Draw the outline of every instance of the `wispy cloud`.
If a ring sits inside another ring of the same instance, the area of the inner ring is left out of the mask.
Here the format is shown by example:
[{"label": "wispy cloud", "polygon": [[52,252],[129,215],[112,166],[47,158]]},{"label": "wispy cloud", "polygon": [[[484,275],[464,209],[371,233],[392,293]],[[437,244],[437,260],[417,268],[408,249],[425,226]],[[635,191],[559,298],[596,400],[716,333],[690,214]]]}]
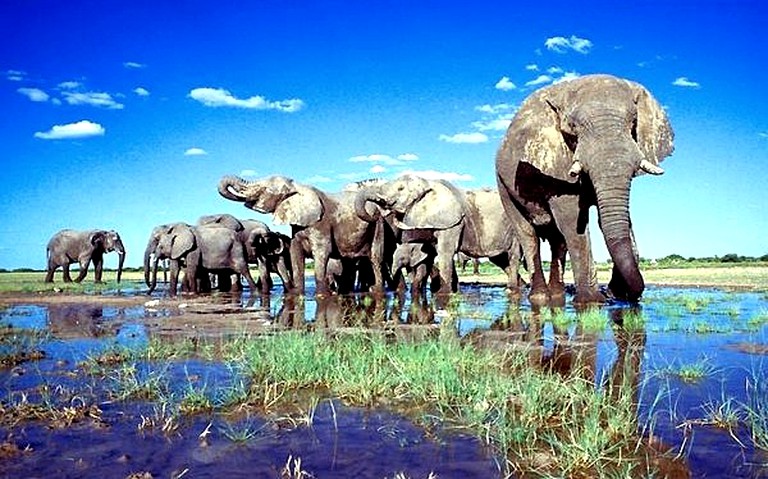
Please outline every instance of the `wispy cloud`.
[{"label": "wispy cloud", "polygon": [[26,79],[27,75],[27,73],[23,71],[19,70],[7,70],[5,73],[6,79],[12,81],[22,81]]},{"label": "wispy cloud", "polygon": [[443,134],[439,135],[439,140],[449,143],[460,144],[473,144],[484,143],[489,140],[488,136],[480,132],[473,132],[469,133],[459,133],[452,135],[447,135]]},{"label": "wispy cloud", "polygon": [[537,71],[539,70],[539,66],[536,64],[529,64],[525,66],[525,69],[529,71]]},{"label": "wispy cloud", "polygon": [[296,112],[304,107],[304,102],[299,99],[292,99],[276,101],[271,101],[262,96],[253,96],[243,99],[235,97],[232,93],[227,90],[219,88],[215,88],[202,87],[190,90],[189,97],[209,107],[227,107],[260,110],[276,110],[288,113]]},{"label": "wispy cloud", "polygon": [[257,176],[257,172],[255,170],[251,169],[245,169],[240,172],[239,176],[242,177],[255,177]]},{"label": "wispy cloud", "polygon": [[369,169],[369,173],[374,174],[379,174],[383,173],[387,171],[387,168],[379,164],[376,164]]},{"label": "wispy cloud", "polygon": [[590,40],[572,35],[568,38],[559,36],[549,38],[544,42],[547,49],[560,53],[566,53],[570,50],[583,54],[585,54],[589,52],[593,45]]},{"label": "wispy cloud", "polygon": [[97,123],[92,122],[88,120],[82,120],[77,122],[63,125],[55,125],[49,130],[45,132],[35,132],[34,137],[45,140],[68,139],[77,139],[104,135],[105,131],[104,127]]},{"label": "wispy cloud", "polygon": [[45,102],[49,100],[50,96],[44,91],[37,88],[18,88],[17,92],[25,96],[34,102]]},{"label": "wispy cloud", "polygon": [[58,87],[62,89],[67,89],[69,90],[78,88],[82,86],[81,82],[75,81],[65,81],[58,84]]},{"label": "wispy cloud", "polygon": [[525,86],[536,86],[545,84],[550,83],[554,80],[551,76],[541,74],[543,75],[540,75],[536,78],[525,83]]},{"label": "wispy cloud", "polygon": [[472,175],[453,172],[442,172],[434,170],[423,170],[419,171],[413,170],[406,170],[401,173],[400,176],[405,175],[412,175],[431,180],[445,180],[458,182],[463,181],[472,181],[475,179]]},{"label": "wispy cloud", "polygon": [[193,148],[189,148],[184,152],[184,156],[203,156],[207,155],[207,153],[204,149],[197,147],[191,147]]},{"label": "wispy cloud", "polygon": [[758,132],[758,136],[762,137],[763,138],[768,138],[768,131],[764,131],[759,133]]},{"label": "wispy cloud", "polygon": [[495,84],[495,88],[503,91],[507,91],[514,90],[517,86],[511,81],[509,77],[505,76],[504,76]]},{"label": "wispy cloud", "polygon": [[146,68],[146,65],[141,63],[129,61],[123,63],[123,66],[128,69],[141,69]]},{"label": "wispy cloud", "polygon": [[687,77],[677,77],[672,83],[673,85],[683,87],[689,88],[693,88],[697,89],[700,88],[700,84],[697,82],[689,80]]},{"label": "wispy cloud", "polygon": [[418,160],[418,156],[412,153],[405,153],[394,157],[384,154],[379,154],[359,155],[349,158],[349,161],[357,163],[366,162],[376,163],[381,165],[394,166],[403,165],[404,163]]},{"label": "wispy cloud", "polygon": [[65,102],[71,105],[87,105],[109,109],[123,109],[124,105],[116,101],[109,93],[101,92],[89,92],[63,91],[61,92]]},{"label": "wispy cloud", "polygon": [[138,87],[133,90],[133,91],[136,95],[145,97],[150,95],[150,92],[146,89],[142,87]]}]

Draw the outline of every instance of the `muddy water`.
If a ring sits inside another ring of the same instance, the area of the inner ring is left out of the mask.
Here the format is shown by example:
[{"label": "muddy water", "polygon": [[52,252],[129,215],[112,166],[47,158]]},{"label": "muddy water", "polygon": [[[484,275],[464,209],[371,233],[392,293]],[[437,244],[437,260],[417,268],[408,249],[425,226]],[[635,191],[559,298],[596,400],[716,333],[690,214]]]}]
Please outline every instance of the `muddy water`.
[{"label": "muddy water", "polygon": [[[304,302],[277,295],[268,300],[224,296],[170,301],[159,296],[123,301],[33,301],[17,303],[0,311],[0,330],[25,336],[26,348],[42,350],[43,358],[24,358],[0,370],[0,401],[18,400],[23,393],[32,401],[55,400],[57,392],[74,406],[97,400],[102,414],[84,418],[67,427],[51,427],[48,423],[26,422],[11,428],[0,428],[0,440],[31,451],[0,451],[0,477],[126,477],[131,473],[148,472],[154,477],[278,477],[286,464],[300,458],[302,468],[318,477],[392,477],[403,471],[410,477],[427,477],[431,471],[439,477],[500,477],[497,461],[477,438],[425,431],[404,418],[384,411],[346,407],[338,402],[321,401],[310,426],[251,417],[232,419],[205,415],[188,418],[171,434],[136,427],[145,420],[163,415],[152,405],[138,401],[111,403],[76,374],[79,363],[116,345],[140,348],[151,337],[167,338],[213,336],[289,328],[326,327],[339,328],[399,324],[395,334],[411,337],[434,335],[445,313],[428,304],[377,300],[362,296],[314,300],[311,291]],[[768,475],[768,454],[756,448],[744,421],[730,429],[713,426],[710,411],[753,402],[756,397],[768,408],[768,369],[764,363],[768,346],[768,296],[761,293],[735,293],[712,289],[650,288],[641,307],[647,323],[638,332],[624,333],[609,326],[592,332],[574,324],[555,326],[545,313],[535,325],[522,319],[537,315],[527,303],[511,303],[500,286],[465,285],[458,306],[457,334],[487,347],[518,340],[537,345],[534,361],[554,369],[568,369],[576,356],[588,358],[597,387],[625,369],[615,367],[629,363],[637,378],[640,423],[645,436],[650,436],[685,459],[690,477],[759,477]],[[187,384],[191,376],[214,389],[231,388],[232,373],[220,365],[186,360],[169,373]],[[685,380],[679,373],[689,365],[705,370],[700,378]],[[627,308],[621,305],[605,306],[610,318],[620,319]],[[0,342],[1,355],[10,355],[7,342]],[[121,291],[114,296],[133,297],[132,292]],[[565,311],[574,312],[568,300]]]}]

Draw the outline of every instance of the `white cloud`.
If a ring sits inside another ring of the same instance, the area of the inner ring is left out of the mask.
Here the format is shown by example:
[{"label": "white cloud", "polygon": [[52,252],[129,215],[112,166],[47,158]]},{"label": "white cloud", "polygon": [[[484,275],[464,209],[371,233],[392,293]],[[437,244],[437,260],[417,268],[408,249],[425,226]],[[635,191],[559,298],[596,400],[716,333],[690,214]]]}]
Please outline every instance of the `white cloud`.
[{"label": "white cloud", "polygon": [[555,79],[553,83],[559,83],[576,79],[580,77],[580,74],[579,74],[575,72],[566,72],[559,78]]},{"label": "white cloud", "polygon": [[483,113],[492,114],[497,114],[514,110],[514,106],[506,103],[501,103],[494,105],[486,104],[479,106],[475,107],[475,110]]},{"label": "white cloud", "polygon": [[149,96],[150,94],[150,92],[146,89],[142,87],[138,87],[133,90],[133,91],[136,95],[141,96]]},{"label": "white cloud", "polygon": [[516,86],[507,76],[503,76],[495,85],[495,88],[504,91],[508,91],[512,90],[516,88]]},{"label": "white cloud", "polygon": [[373,166],[368,171],[372,174],[379,174],[383,173],[387,171],[387,168],[378,164]]},{"label": "white cloud", "polygon": [[191,147],[193,148],[189,148],[184,152],[184,156],[202,156],[207,155],[207,153],[204,149],[196,147]]},{"label": "white cloud", "polygon": [[64,91],[62,92],[65,102],[71,105],[88,105],[110,109],[123,109],[124,105],[114,100],[109,93],[97,92],[83,92]]},{"label": "white cloud", "polygon": [[20,88],[16,91],[23,95],[24,95],[34,102],[46,102],[50,98],[48,94],[41,90],[37,88]]},{"label": "white cloud", "polygon": [[362,162],[368,162],[381,164],[389,166],[395,166],[404,164],[404,163],[418,160],[418,156],[412,153],[407,153],[396,156],[396,158],[385,154],[380,154],[360,155],[349,158],[349,161],[357,163]]},{"label": "white cloud", "polygon": [[553,81],[552,77],[548,75],[539,75],[536,79],[529,81],[524,84],[527,86],[536,86],[549,83]]},{"label": "white cloud", "polygon": [[130,62],[125,62],[124,61],[123,66],[128,69],[142,69],[146,67],[146,66],[147,65],[136,62],[132,62],[128,61]]},{"label": "white cloud", "polygon": [[768,138],[768,131],[766,131],[758,133],[759,136],[763,138]]},{"label": "white cloud", "polygon": [[397,156],[397,160],[398,159],[402,161],[415,161],[419,159],[418,155],[417,155],[413,153],[404,153],[406,154],[401,154]]},{"label": "white cloud", "polygon": [[547,49],[560,53],[565,53],[569,50],[572,50],[582,54],[588,53],[592,46],[592,42],[590,40],[571,35],[570,38],[565,38],[560,36],[548,38],[545,42]]},{"label": "white cloud", "polygon": [[4,73],[6,74],[6,78],[11,81],[23,81],[26,77],[27,76],[26,72],[18,70],[8,70]]},{"label": "white cloud", "polygon": [[427,179],[434,180],[463,181],[474,181],[474,176],[467,174],[463,174],[452,172],[441,172],[434,170],[424,170],[420,171],[412,170],[406,170],[398,176],[409,175],[418,176]]},{"label": "white cloud", "polygon": [[672,84],[676,86],[691,88],[700,88],[700,84],[697,82],[689,80],[687,77],[679,77],[673,81]]},{"label": "white cloud", "polygon": [[480,131],[506,131],[508,128],[513,116],[512,113],[508,115],[504,115],[494,119],[477,121],[472,123],[472,126],[476,128]]},{"label": "white cloud", "polygon": [[458,133],[453,135],[449,135],[441,134],[438,139],[449,143],[460,144],[471,144],[484,143],[488,141],[488,137],[484,134],[479,132],[475,132],[471,133]]},{"label": "white cloud", "polygon": [[73,89],[81,87],[81,83],[76,81],[66,81],[58,84],[59,87],[63,89]]},{"label": "white cloud", "polygon": [[62,125],[54,125],[51,129],[46,132],[35,132],[34,137],[47,140],[58,139],[74,139],[91,137],[96,136],[102,136],[106,133],[104,127],[97,123],[92,122],[88,120],[82,120],[78,122]]},{"label": "white cloud", "polygon": [[190,90],[189,97],[209,107],[228,107],[261,110],[276,110],[289,113],[296,112],[303,108],[304,102],[299,99],[292,99],[276,101],[270,101],[261,96],[254,96],[244,99],[237,98],[228,91],[229,90],[203,87]]},{"label": "white cloud", "polygon": [[525,66],[525,69],[529,71],[538,71],[539,69],[538,65],[536,64],[529,64]]}]

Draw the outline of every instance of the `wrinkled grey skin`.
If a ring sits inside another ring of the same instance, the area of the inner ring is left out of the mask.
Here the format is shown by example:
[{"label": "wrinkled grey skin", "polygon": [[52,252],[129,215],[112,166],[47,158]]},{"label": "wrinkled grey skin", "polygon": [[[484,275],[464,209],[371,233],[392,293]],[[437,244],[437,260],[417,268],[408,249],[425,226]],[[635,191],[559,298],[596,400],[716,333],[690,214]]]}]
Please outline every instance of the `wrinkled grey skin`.
[{"label": "wrinkled grey skin", "polygon": [[405,270],[411,287],[411,297],[425,293],[428,278],[432,278],[436,272],[433,267],[435,258],[438,255],[433,244],[429,243],[404,243],[397,246],[393,256],[392,276],[397,277],[401,270]]},{"label": "wrinkled grey skin", "polygon": [[378,222],[369,222],[357,217],[354,207],[355,193],[347,191],[332,195],[327,194],[316,188],[298,183],[289,178],[278,176],[267,177],[256,181],[247,181],[237,177],[228,176],[221,179],[217,190],[222,196],[233,201],[243,202],[245,206],[258,212],[273,214],[275,223],[291,225],[292,230],[290,254],[294,278],[294,293],[304,294],[304,273],[305,257],[314,258],[314,270],[316,285],[316,294],[322,295],[331,293],[326,271],[329,258],[369,258],[374,267],[375,282],[371,290],[382,291],[384,286],[383,232]]},{"label": "wrinkled grey skin", "polygon": [[81,282],[87,274],[89,264],[93,261],[95,271],[94,278],[96,283],[102,283],[103,260],[104,254],[114,251],[119,255],[119,262],[117,274],[117,282],[120,282],[126,253],[123,243],[118,233],[113,230],[97,230],[79,231],[67,229],[58,232],[51,238],[47,246],[47,267],[46,282],[53,282],[54,271],[62,266],[64,282],[72,282],[69,270],[69,264],[79,262],[80,270],[75,282]]},{"label": "wrinkled grey skin", "polygon": [[505,217],[503,208],[497,191],[491,190],[461,191],[447,181],[426,179],[412,175],[403,175],[395,180],[363,189],[358,194],[358,211],[363,205],[368,209],[373,205],[379,207],[385,216],[392,215],[395,226],[402,231],[403,242],[426,241],[435,241],[437,254],[435,262],[440,274],[439,294],[457,291],[457,277],[453,258],[458,251],[472,258],[488,257],[508,274],[508,289],[519,293],[519,253],[519,243],[513,233],[513,229]]},{"label": "wrinkled grey skin", "polygon": [[[258,289],[250,273],[245,246],[237,237],[236,233],[229,228],[217,226],[192,226],[182,223],[174,223],[160,233],[155,252],[157,258],[170,260],[169,296],[176,296],[180,271],[184,271],[182,291],[193,293],[206,292],[209,288],[209,273],[219,274],[220,281],[224,275],[238,274],[246,278],[252,294]],[[153,283],[150,287],[150,291],[155,287],[154,281],[156,274],[153,273]]]},{"label": "wrinkled grey skin", "polygon": [[600,227],[614,265],[613,274],[609,287],[614,297],[637,302],[644,289],[629,211],[629,195],[632,178],[642,173],[663,174],[658,164],[673,151],[673,133],[665,112],[647,90],[637,83],[607,75],[591,75],[543,88],[529,96],[513,119],[497,154],[496,168],[499,191],[508,217],[522,243],[525,259],[532,270],[531,300],[545,303],[551,292],[543,278],[539,239],[546,239],[560,253],[566,249],[570,254],[576,285],[576,303],[599,302],[605,298],[598,293],[588,230],[588,209],[597,206]]},{"label": "wrinkled grey skin", "polygon": [[145,249],[143,260],[143,267],[145,283],[149,288],[149,295],[153,292],[156,287],[157,281],[157,275],[158,265],[160,261],[166,261],[170,258],[160,256],[157,249],[161,236],[175,224],[179,224],[183,225],[185,223],[169,223],[154,227],[149,237],[147,245]]}]

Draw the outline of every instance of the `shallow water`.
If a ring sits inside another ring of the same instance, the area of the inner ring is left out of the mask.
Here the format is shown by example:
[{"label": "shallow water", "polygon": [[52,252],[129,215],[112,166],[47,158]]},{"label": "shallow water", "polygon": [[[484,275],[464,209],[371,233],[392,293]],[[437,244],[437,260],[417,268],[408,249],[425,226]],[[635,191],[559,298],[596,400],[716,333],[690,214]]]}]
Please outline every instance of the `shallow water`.
[{"label": "shallow water", "polygon": [[[743,425],[730,431],[707,424],[708,411],[726,405],[748,404],[757,397],[768,405],[766,354],[768,350],[768,297],[764,293],[726,292],[715,289],[648,288],[643,301],[644,330],[616,336],[611,326],[589,332],[576,324],[558,325],[526,302],[511,303],[502,287],[464,284],[457,304],[453,305],[458,335],[487,347],[519,340],[536,345],[534,362],[558,370],[569,369],[575,360],[592,365],[587,369],[599,387],[619,371],[615,364],[633,361],[638,386],[639,416],[644,435],[650,434],[685,459],[692,477],[762,477],[768,475],[768,453],[755,448],[749,432]],[[312,425],[277,426],[264,418],[249,417],[230,422],[219,416],[196,416],[183,425],[179,434],[141,433],[136,428],[141,419],[158,413],[140,402],[101,403],[102,419],[60,429],[29,423],[0,433],[18,445],[30,445],[34,451],[0,460],[1,477],[125,477],[132,472],[149,471],[155,476],[228,477],[246,471],[254,477],[276,477],[290,457],[301,459],[302,467],[319,477],[393,477],[400,471],[414,478],[436,473],[438,477],[499,477],[497,459],[475,438],[442,433],[435,437],[402,417],[382,411],[346,407],[337,402],[323,401],[318,405]],[[21,334],[45,353],[43,357],[0,370],[0,400],[17,399],[19,394],[40,395],[41,385],[61,389],[82,387],[82,380],[72,373],[80,362],[116,346],[141,347],[153,334],[170,340],[179,333],[211,334],[255,328],[344,328],[399,323],[396,334],[419,337],[436,334],[446,313],[427,303],[395,302],[391,296],[381,301],[362,295],[314,300],[311,289],[305,302],[277,295],[269,299],[219,296],[209,304],[181,301],[169,309],[162,301],[123,308],[90,302],[81,304],[16,305],[0,311],[0,329]],[[169,375],[186,385],[193,376],[212,391],[231,387],[232,372],[218,364],[186,360],[175,365]],[[180,307],[206,314],[200,324],[174,324]],[[694,364],[706,370],[696,381],[684,381],[675,371]],[[610,318],[619,319],[629,309],[623,305],[604,306]],[[243,444],[232,440],[233,430],[253,434]],[[227,312],[246,313],[250,319],[227,322]],[[576,313],[568,297],[565,313]],[[0,354],[7,354],[8,343],[0,342]],[[98,397],[98,391],[83,391],[81,395]],[[204,441],[197,437],[206,429],[210,432]],[[540,315],[541,321],[532,323],[529,319]]]}]

